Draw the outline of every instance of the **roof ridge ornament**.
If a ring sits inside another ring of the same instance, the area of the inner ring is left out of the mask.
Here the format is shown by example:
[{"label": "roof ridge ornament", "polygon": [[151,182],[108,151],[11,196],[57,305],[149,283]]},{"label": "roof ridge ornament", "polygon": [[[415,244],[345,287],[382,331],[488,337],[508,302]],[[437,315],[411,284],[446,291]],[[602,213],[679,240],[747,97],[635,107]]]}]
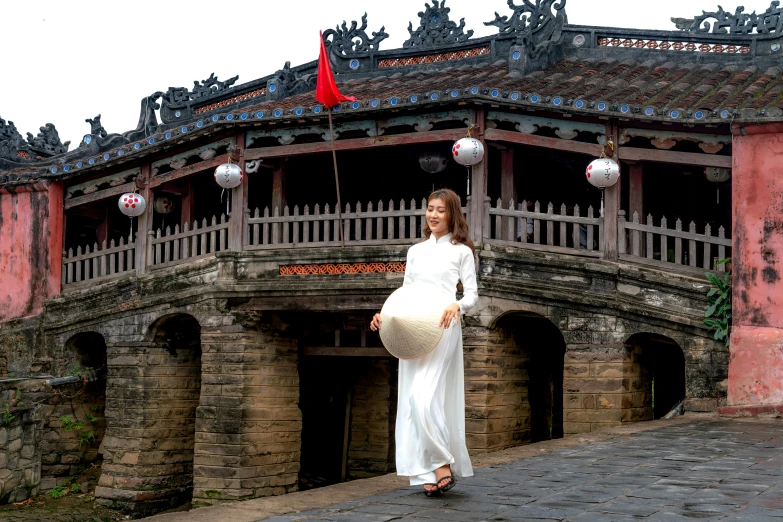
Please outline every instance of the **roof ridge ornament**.
[{"label": "roof ridge ornament", "polygon": [[412,22],[409,22],[408,30],[411,37],[403,43],[403,48],[420,47],[430,47],[438,45],[460,43],[467,41],[473,34],[473,30],[464,31],[465,23],[463,17],[458,25],[449,19],[450,8],[445,6],[445,1],[433,0],[433,5],[425,3],[426,10],[418,13],[420,20],[420,25],[414,32]]},{"label": "roof ridge ornament", "polygon": [[340,25],[335,26],[335,29],[328,29],[323,32],[324,43],[334,54],[342,56],[349,56],[354,54],[374,51],[378,51],[380,42],[389,37],[385,30],[385,25],[377,32],[372,32],[373,37],[371,38],[366,34],[367,24],[367,12],[361,18],[362,23],[361,27],[357,27],[358,23],[354,20],[349,29],[345,21]]},{"label": "roof ridge ornament", "polygon": [[[751,34],[755,32],[759,34],[777,34],[783,32],[783,10],[780,6],[780,0],[772,0],[769,8],[759,16],[754,10],[750,15],[744,12],[744,6],[738,6],[733,14],[726,11],[719,5],[716,12],[702,11],[702,15],[691,18],[671,18],[672,22],[681,30],[692,33],[736,34]],[[711,23],[707,20],[715,20]]]},{"label": "roof ridge ornament", "polygon": [[61,154],[67,152],[69,147],[70,141],[62,143],[58,133],[54,124],[48,123],[39,128],[39,133],[35,136],[28,132],[27,135],[27,142],[31,148],[37,152],[41,152],[51,154]]},{"label": "roof ridge ornament", "polygon": [[6,121],[0,117],[0,159],[8,159],[14,161],[19,161],[25,159],[29,159],[30,155],[27,151],[31,148],[24,140],[22,136],[18,131],[13,121]]}]

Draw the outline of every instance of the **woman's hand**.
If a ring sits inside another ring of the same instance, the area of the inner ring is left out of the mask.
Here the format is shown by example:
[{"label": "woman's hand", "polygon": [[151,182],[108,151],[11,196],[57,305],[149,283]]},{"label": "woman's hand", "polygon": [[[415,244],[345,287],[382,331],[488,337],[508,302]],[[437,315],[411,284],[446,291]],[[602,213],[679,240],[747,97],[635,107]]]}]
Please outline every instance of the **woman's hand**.
[{"label": "woman's hand", "polygon": [[379,313],[376,313],[373,318],[370,324],[370,327],[372,331],[377,331],[380,329],[381,325],[381,317]]},{"label": "woman's hand", "polygon": [[440,322],[439,325],[449,329],[452,319],[456,319],[457,323],[459,323],[460,306],[456,303],[452,303],[445,309]]}]

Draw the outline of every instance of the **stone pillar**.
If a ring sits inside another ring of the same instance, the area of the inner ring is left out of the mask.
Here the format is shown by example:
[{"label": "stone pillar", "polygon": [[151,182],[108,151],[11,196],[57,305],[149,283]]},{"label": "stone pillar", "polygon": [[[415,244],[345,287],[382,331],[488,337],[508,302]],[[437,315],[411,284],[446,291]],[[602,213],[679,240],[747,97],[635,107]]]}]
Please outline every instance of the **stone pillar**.
[{"label": "stone pillar", "polygon": [[261,318],[265,321],[258,325],[239,325],[232,316],[214,317],[212,324],[202,326],[203,374],[200,406],[197,410],[193,501],[203,504],[282,494],[297,490],[302,426],[301,412],[298,407],[299,391],[297,340],[283,335],[284,326],[275,319]]},{"label": "stone pillar", "polygon": [[107,432],[102,445],[104,464],[95,496],[101,504],[140,514],[152,513],[190,500],[193,481],[193,451],[195,432],[195,411],[199,400],[200,380],[200,356],[197,346],[191,347],[169,345],[159,342],[140,341],[123,345],[107,344],[107,364],[106,411]]},{"label": "stone pillar", "polygon": [[728,407],[719,409],[721,413],[732,414],[736,413],[755,414],[774,411],[783,412],[783,291],[783,276],[781,272],[781,254],[783,250],[783,214],[779,211],[783,203],[783,167],[780,158],[783,153],[783,124],[748,125],[736,124],[733,129],[732,220],[733,307],[728,386]]},{"label": "stone pillar", "polygon": [[634,422],[653,419],[649,395],[650,382],[641,358],[641,348],[627,347],[623,342],[627,335],[623,330],[624,324],[615,317],[599,314],[577,314],[572,312],[568,316],[560,318],[558,322],[566,342],[566,351],[564,363],[564,432],[566,436],[618,425],[625,422]]},{"label": "stone pillar", "polygon": [[468,326],[463,328],[465,369],[466,431],[468,449],[472,454],[497,450],[519,445],[530,440],[530,407],[528,401],[527,353],[516,344],[513,335],[502,329],[491,329],[481,326]]},{"label": "stone pillar", "polygon": [[395,470],[395,442],[394,437],[397,403],[397,367],[396,360],[386,359],[362,358],[356,372],[357,379],[353,387],[350,420],[350,442],[348,450],[347,478],[352,479],[372,477]]}]

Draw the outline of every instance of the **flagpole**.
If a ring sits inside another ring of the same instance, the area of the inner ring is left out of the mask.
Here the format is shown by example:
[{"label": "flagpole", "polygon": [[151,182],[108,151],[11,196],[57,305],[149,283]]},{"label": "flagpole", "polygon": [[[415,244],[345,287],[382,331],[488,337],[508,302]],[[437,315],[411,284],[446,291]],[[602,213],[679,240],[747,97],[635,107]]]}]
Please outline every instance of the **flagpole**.
[{"label": "flagpole", "polygon": [[341,246],[345,248],[344,231],[342,213],[342,208],[339,183],[338,169],[336,156],[336,152],[333,128],[331,110],[330,106],[328,109],[328,117],[330,133],[330,140],[332,152],[337,196],[338,213],[339,223],[339,231]]}]

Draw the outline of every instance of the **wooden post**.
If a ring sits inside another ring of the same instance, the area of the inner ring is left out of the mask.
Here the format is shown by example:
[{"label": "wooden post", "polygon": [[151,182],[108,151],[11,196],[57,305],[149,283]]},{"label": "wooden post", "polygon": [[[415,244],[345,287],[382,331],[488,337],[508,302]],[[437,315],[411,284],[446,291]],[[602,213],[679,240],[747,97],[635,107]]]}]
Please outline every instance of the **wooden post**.
[{"label": "wooden post", "polygon": [[[237,252],[242,250],[243,246],[244,231],[246,215],[245,210],[247,206],[247,196],[248,176],[244,175],[243,183],[231,190],[231,216],[229,222],[229,250]],[[237,161],[241,170],[245,173],[245,161],[244,157],[245,141],[245,135],[244,131],[239,131],[236,136],[236,142]]]},{"label": "wooden post", "polygon": [[135,238],[135,266],[137,275],[143,275],[147,270],[147,251],[151,246],[148,241],[148,233],[152,228],[154,202],[152,198],[152,191],[149,184],[150,178],[150,163],[144,163],[141,167],[141,172],[136,181],[136,185],[139,189],[140,194],[143,196],[147,204],[144,214],[138,217],[138,228]]},{"label": "wooden post", "polygon": [[328,107],[328,118],[330,133],[330,140],[332,153],[336,187],[338,212],[338,217],[340,224],[340,236],[341,246],[345,247],[345,239],[343,231],[342,209],[341,198],[339,183],[337,160],[336,156],[335,139],[332,120],[331,107]]},{"label": "wooden post", "polygon": [[[604,257],[605,259],[614,261],[618,259],[618,222],[620,206],[621,184],[621,176],[615,185],[606,189],[605,194],[604,233]],[[611,158],[619,164],[619,133],[617,122],[613,121],[607,124],[607,137],[611,139],[614,144],[614,148]]]},{"label": "wooden post", "polygon": [[343,451],[341,466],[341,480],[342,482],[346,481],[347,475],[347,466],[351,424],[351,417],[353,390],[350,384],[346,394],[346,406],[344,424]]},{"label": "wooden post", "polygon": [[195,218],[195,202],[192,179],[189,177],[185,179],[186,194],[182,197],[181,220],[180,225],[184,227],[185,223],[192,223]]},{"label": "wooden post", "polygon": [[485,154],[483,160],[471,168],[470,220],[469,226],[471,238],[477,247],[483,242],[483,236],[485,216],[485,200],[487,196],[487,169],[489,152],[484,139],[485,121],[485,112],[483,108],[479,108],[473,110],[472,123],[475,126],[472,132],[472,136],[481,141],[484,146]]},{"label": "wooden post", "polygon": [[643,163],[634,162],[630,163],[629,190],[629,214],[631,217],[637,212],[640,218],[644,216],[643,199],[643,187],[642,183],[643,173]]},{"label": "wooden post", "polygon": [[519,199],[517,194],[514,173],[514,150],[510,148],[503,148],[501,151],[501,197],[504,208],[508,208],[509,203],[512,199],[516,202]]}]

